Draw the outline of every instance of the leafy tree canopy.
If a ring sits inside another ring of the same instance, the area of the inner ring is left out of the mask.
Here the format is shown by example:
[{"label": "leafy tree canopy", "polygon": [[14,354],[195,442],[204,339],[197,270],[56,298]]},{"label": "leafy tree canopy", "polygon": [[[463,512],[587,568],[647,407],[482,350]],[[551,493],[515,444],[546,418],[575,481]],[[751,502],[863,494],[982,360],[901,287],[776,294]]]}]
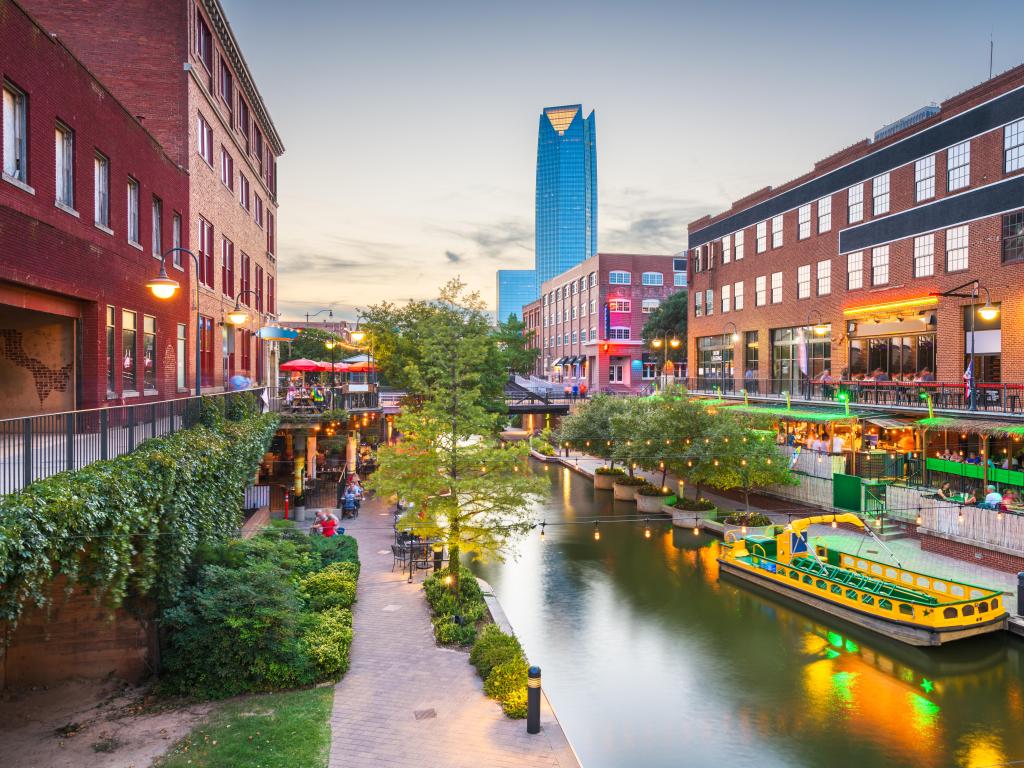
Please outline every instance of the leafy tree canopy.
[{"label": "leafy tree canopy", "polygon": [[527,330],[525,321],[519,319],[513,312],[505,322],[499,322],[494,332],[494,338],[498,345],[499,351],[504,358],[507,371],[511,374],[525,375],[532,371],[540,352],[539,348],[529,348],[529,342],[536,332]]},{"label": "leafy tree canopy", "polygon": [[686,353],[688,298],[687,290],[681,290],[671,295],[661,303],[657,309],[649,315],[643,327],[642,337],[649,346],[653,340],[666,334],[671,338],[674,334],[681,342],[677,349],[668,348],[668,358],[675,360],[685,359]]}]

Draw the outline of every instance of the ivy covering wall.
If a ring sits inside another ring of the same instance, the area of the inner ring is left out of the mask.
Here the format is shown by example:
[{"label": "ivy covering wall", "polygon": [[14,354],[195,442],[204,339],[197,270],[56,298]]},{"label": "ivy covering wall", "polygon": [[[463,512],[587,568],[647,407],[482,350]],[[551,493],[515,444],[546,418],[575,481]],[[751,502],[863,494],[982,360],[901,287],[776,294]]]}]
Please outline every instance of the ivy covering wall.
[{"label": "ivy covering wall", "polygon": [[238,533],[246,489],[278,425],[277,415],[256,415],[251,403],[240,401],[216,402],[204,402],[202,425],[147,442],[130,454],[44,479],[0,499],[0,621],[16,622],[26,604],[45,605],[49,584],[58,574],[97,593],[110,607],[120,606],[128,595],[148,595],[164,607],[173,603],[183,587],[185,571],[200,546],[216,543]]}]

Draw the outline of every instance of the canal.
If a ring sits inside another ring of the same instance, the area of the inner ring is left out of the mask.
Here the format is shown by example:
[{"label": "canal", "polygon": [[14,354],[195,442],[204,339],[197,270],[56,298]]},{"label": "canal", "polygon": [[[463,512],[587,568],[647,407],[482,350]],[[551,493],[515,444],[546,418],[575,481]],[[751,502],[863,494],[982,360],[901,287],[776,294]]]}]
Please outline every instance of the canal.
[{"label": "canal", "polygon": [[479,574],[491,583],[532,662],[542,667],[544,686],[585,768],[652,768],[666,766],[866,768],[880,766],[993,768],[1024,760],[1024,644],[1004,634],[925,651],[889,641],[718,577],[719,540],[659,521],[645,539],[642,522],[603,523],[596,542],[592,519],[636,517],[633,504],[612,501],[611,492],[594,490],[590,481],[566,469],[551,467],[551,495],[541,503],[537,516],[548,523],[544,541],[536,533],[519,543],[516,559],[479,566]]}]

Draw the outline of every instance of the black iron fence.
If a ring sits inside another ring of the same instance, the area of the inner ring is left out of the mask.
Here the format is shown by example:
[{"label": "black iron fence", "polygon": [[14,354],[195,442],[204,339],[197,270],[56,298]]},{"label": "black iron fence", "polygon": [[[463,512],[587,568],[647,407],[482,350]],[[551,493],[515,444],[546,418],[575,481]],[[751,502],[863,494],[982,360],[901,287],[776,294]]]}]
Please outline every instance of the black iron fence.
[{"label": "black iron fence", "polygon": [[375,385],[343,385],[338,386],[286,387],[268,388],[268,397],[270,409],[285,416],[317,418],[329,411],[365,412],[377,410],[380,406],[380,398]]}]

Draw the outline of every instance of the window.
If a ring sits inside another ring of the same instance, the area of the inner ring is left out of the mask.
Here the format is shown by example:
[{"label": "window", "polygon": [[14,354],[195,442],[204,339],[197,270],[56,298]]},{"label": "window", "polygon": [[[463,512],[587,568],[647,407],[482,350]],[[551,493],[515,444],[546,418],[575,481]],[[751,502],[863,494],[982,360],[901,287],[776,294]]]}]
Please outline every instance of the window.
[{"label": "window", "polygon": [[609,365],[608,376],[609,383],[621,383],[624,381],[623,374],[623,365],[616,363]]},{"label": "window", "polygon": [[573,330],[571,334],[571,343],[575,345],[578,341],[578,336],[577,331]]},{"label": "window", "polygon": [[614,326],[610,328],[609,339],[612,340],[630,340],[630,327],[616,327]]},{"label": "window", "polygon": [[933,155],[917,160],[915,164],[915,199],[919,202],[930,198],[935,195],[935,156]]},{"label": "window", "polygon": [[660,272],[642,272],[642,285],[651,286],[662,286],[664,283],[664,275]]},{"label": "window", "polygon": [[122,348],[121,353],[122,357],[121,374],[122,392],[137,392],[137,316],[134,311],[122,310]]},{"label": "window", "polygon": [[127,236],[129,241],[134,244],[141,245],[140,238],[139,184],[139,182],[129,176],[127,184]]},{"label": "window", "polygon": [[200,112],[197,116],[197,153],[205,160],[208,165],[213,166],[213,139],[212,128]]},{"label": "window", "polygon": [[252,332],[246,329],[239,329],[239,346],[241,347],[240,362],[241,371],[249,372],[252,366],[251,355],[251,348]]},{"label": "window", "polygon": [[250,110],[246,101],[240,96],[238,100],[238,128],[243,138],[243,144],[247,154],[250,148]]},{"label": "window", "polygon": [[642,299],[642,314],[648,314],[652,313],[659,308],[661,302],[657,299]]},{"label": "window", "polygon": [[644,380],[654,380],[657,376],[657,372],[658,364],[656,360],[644,359],[642,361],[642,367],[641,378]]},{"label": "window", "polygon": [[818,234],[831,231],[832,220],[831,222],[832,214],[831,197],[826,197],[818,200],[818,208],[817,212],[818,218]]},{"label": "window", "polygon": [[591,327],[590,329],[590,333],[589,337],[591,341],[596,341],[598,337],[596,327]]},{"label": "window", "polygon": [[230,190],[234,191],[234,180],[233,159],[229,152],[222,145],[221,156],[221,173],[222,183]]},{"label": "window", "polygon": [[274,214],[268,210],[267,213],[267,251],[270,256],[273,256],[275,252],[276,241],[275,220]]},{"label": "window", "polygon": [[[172,248],[182,248],[182,243],[181,237],[182,231],[182,219],[180,213],[174,212],[172,219]],[[175,251],[172,256],[172,264],[177,267],[182,267],[182,253],[179,251]]]},{"label": "window", "polygon": [[212,386],[214,379],[214,323],[211,317],[200,315],[200,349],[201,371],[201,386]]},{"label": "window", "polygon": [[94,158],[94,223],[103,227],[109,228],[109,159],[97,152]]},{"label": "window", "polygon": [[673,283],[674,287],[687,287],[687,274],[684,272],[675,272],[673,276]]},{"label": "window", "polygon": [[631,304],[630,300],[616,299],[609,300],[609,311],[614,312],[628,313],[631,312]]},{"label": "window", "polygon": [[589,286],[594,288],[597,284],[597,272],[591,272],[589,276]]},{"label": "window", "polygon": [[27,121],[27,98],[24,93],[5,81],[3,85],[3,174],[26,185],[28,182]]},{"label": "window", "polygon": [[251,265],[251,259],[243,250],[240,255],[239,286],[240,301],[246,305],[251,307],[252,294],[251,276],[252,272]]},{"label": "window", "polygon": [[[745,384],[748,389],[753,385],[754,394],[757,394],[758,383],[756,379],[758,373],[759,363],[759,340],[757,331],[747,331],[744,335],[744,341],[745,345],[744,354],[744,364]],[[747,380],[746,375],[747,371],[751,372],[751,380]]]},{"label": "window", "polygon": [[766,276],[758,276],[755,280],[755,306],[765,306],[767,302],[767,280]]},{"label": "window", "polygon": [[1001,255],[1003,264],[1024,261],[1024,209],[1002,216],[1001,241]]},{"label": "window", "polygon": [[248,180],[244,174],[239,173],[239,201],[242,208],[244,208],[247,212],[250,211],[250,185]]},{"label": "window", "polygon": [[694,301],[694,316],[699,317],[703,315],[703,310],[704,306],[703,301],[703,291],[696,291]]},{"label": "window", "polygon": [[200,13],[196,12],[196,28],[195,33],[196,54],[207,70],[212,74],[213,68],[213,45],[211,31]]},{"label": "window", "polygon": [[609,274],[609,284],[618,284],[627,285],[631,284],[631,273],[626,271],[611,271]]},{"label": "window", "polygon": [[114,307],[108,305],[106,309],[106,365],[107,381],[106,383],[108,395],[115,395],[115,388],[116,384],[115,373],[118,369],[116,364],[115,355],[115,341],[116,327],[115,323],[116,311]]},{"label": "window", "polygon": [[[262,227],[263,225],[264,215],[263,200],[258,195],[254,195],[254,219],[257,226]],[[246,182],[247,186],[248,182]]]},{"label": "window", "polygon": [[221,271],[222,293],[230,298],[234,298],[235,272],[234,245],[232,241],[226,238],[222,237],[222,248]]},{"label": "window", "polygon": [[582,343],[586,343],[588,339],[587,336],[587,330],[583,328],[580,332],[580,342]]},{"label": "window", "polygon": [[1024,168],[1024,118],[1004,127],[1004,172],[1011,172]]},{"label": "window", "polygon": [[847,286],[849,290],[859,289],[863,287],[863,252],[858,251],[853,253],[848,254],[847,260],[848,274]]},{"label": "window", "polygon": [[721,289],[721,310],[723,314],[731,311],[731,286],[728,284],[724,284]]},{"label": "window", "polygon": [[863,220],[863,184],[858,184],[848,189],[848,223],[855,223]]},{"label": "window", "polygon": [[593,316],[596,312],[596,299],[591,299],[589,305],[589,314]]},{"label": "window", "polygon": [[887,173],[874,178],[872,182],[872,199],[873,203],[872,207],[873,215],[876,216],[887,213],[890,208],[890,175]]},{"label": "window", "polygon": [[155,256],[159,257],[163,254],[162,227],[162,202],[159,198],[154,196],[152,200],[152,210],[151,214],[152,222],[152,251]]},{"label": "window", "polygon": [[744,307],[744,282],[737,282],[733,284],[733,302],[735,311],[741,311]]},{"label": "window", "polygon": [[934,234],[930,234],[914,238],[914,276],[919,277],[930,276],[934,274]]},{"label": "window", "polygon": [[764,253],[767,249],[767,221],[762,221],[757,224],[756,229],[756,253]]},{"label": "window", "polygon": [[199,266],[199,281],[210,288],[214,288],[214,272],[213,249],[214,232],[212,224],[199,216],[198,236],[199,248],[198,258]]},{"label": "window", "polygon": [[798,268],[797,280],[798,288],[797,299],[809,298],[811,294],[811,269],[810,265],[803,265]]},{"label": "window", "polygon": [[953,191],[970,186],[970,141],[968,140],[949,148],[947,152],[947,191]]},{"label": "window", "polygon": [[798,210],[798,239],[805,239],[809,237],[811,233],[811,204],[802,205]]},{"label": "window", "polygon": [[831,294],[831,260],[823,260],[818,262],[817,267],[817,296],[823,296]]},{"label": "window", "polygon": [[576,281],[574,280],[571,285],[571,295],[575,296],[577,293],[578,289]]},{"label": "window", "polygon": [[571,319],[576,321],[577,317],[577,307],[574,303],[571,307]]},{"label": "window", "polygon": [[709,316],[714,314],[714,289],[707,289],[705,293],[705,314]]},{"label": "window", "polygon": [[562,345],[564,346],[568,346],[569,342],[569,335],[570,334],[566,333],[562,336],[563,340]]},{"label": "window", "polygon": [[772,246],[774,249],[783,245],[783,215],[779,215],[772,218]]},{"label": "window", "polygon": [[73,130],[59,122],[55,129],[55,139],[56,203],[69,208],[74,208],[74,143]]},{"label": "window", "polygon": [[157,386],[156,372],[157,368],[156,359],[157,350],[156,335],[156,321],[155,317],[144,315],[143,320],[143,345],[142,349],[143,361],[143,386],[145,391],[157,391]]},{"label": "window", "polygon": [[234,124],[233,114],[234,106],[234,98],[233,79],[230,68],[226,61],[220,57],[220,95],[227,108],[229,119],[229,124]]},{"label": "window", "polygon": [[722,263],[725,264],[731,262],[731,256],[732,240],[731,235],[727,235],[721,240],[722,256]]},{"label": "window", "polygon": [[771,302],[774,304],[782,303],[782,283],[783,277],[782,272],[776,272],[771,274]]},{"label": "window", "polygon": [[889,246],[881,246],[872,250],[872,285],[874,286],[887,284],[889,280]]},{"label": "window", "polygon": [[177,323],[176,348],[176,386],[179,390],[186,389],[187,365],[187,348],[186,344],[187,332],[187,325],[183,323]]},{"label": "window", "polygon": [[951,272],[967,270],[969,261],[969,229],[968,225],[964,225],[946,230],[946,271]]}]

